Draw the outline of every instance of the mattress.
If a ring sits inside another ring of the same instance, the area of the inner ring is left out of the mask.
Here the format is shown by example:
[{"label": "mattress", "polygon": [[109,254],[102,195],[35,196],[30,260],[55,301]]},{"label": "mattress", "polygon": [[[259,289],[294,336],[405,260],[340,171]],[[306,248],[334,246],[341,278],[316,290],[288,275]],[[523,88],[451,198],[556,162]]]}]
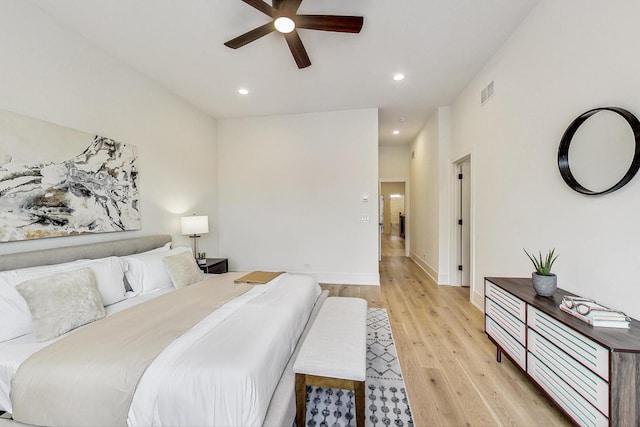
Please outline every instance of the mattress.
[{"label": "mattress", "polygon": [[[301,335],[320,292],[319,286],[309,277],[285,274],[264,285],[259,285],[209,315],[166,348],[147,369],[138,384],[128,416],[128,425],[262,425],[273,393]],[[11,412],[10,389],[12,379],[21,363],[38,350],[51,343],[37,343],[30,334],[0,344],[0,410]],[[172,291],[164,289],[158,291],[133,297],[107,307],[107,316]],[[244,273],[228,273],[219,276],[219,280],[227,280],[231,283]]]}]

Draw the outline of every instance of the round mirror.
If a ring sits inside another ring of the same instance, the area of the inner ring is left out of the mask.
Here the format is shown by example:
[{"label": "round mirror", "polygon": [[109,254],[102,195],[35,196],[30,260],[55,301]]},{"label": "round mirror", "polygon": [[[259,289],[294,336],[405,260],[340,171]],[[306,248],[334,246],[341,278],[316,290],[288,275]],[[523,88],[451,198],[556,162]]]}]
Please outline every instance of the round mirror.
[{"label": "round mirror", "polygon": [[626,110],[614,107],[604,107],[585,112],[573,121],[563,135],[558,152],[558,165],[563,179],[572,189],[583,194],[594,195],[610,193],[627,184],[637,172],[640,167],[640,123],[634,115]]}]

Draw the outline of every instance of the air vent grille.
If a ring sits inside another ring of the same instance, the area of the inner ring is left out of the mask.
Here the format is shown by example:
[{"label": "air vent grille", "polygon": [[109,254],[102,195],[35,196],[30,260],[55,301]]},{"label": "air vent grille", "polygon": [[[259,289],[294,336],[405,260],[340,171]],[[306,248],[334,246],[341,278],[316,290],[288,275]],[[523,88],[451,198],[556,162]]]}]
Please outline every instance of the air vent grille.
[{"label": "air vent grille", "polygon": [[481,105],[483,105],[494,96],[495,92],[494,87],[494,81],[491,81],[486,87],[482,89],[481,94]]}]

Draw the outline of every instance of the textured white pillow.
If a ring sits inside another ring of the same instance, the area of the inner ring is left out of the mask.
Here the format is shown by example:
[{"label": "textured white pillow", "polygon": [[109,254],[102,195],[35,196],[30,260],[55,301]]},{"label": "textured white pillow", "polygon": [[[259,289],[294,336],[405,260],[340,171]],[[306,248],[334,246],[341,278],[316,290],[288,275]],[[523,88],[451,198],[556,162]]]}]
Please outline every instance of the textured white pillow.
[{"label": "textured white pillow", "polygon": [[172,282],[163,264],[162,259],[166,256],[173,255],[184,252],[191,253],[191,248],[179,247],[168,251],[152,253],[145,253],[126,256],[122,258],[127,262],[128,266],[125,275],[129,284],[134,292],[139,293],[144,293],[159,289],[167,288],[172,286]]},{"label": "textured white pillow", "polygon": [[30,311],[25,301],[15,288],[4,280],[0,279],[0,342],[13,339],[20,336],[30,333],[32,331]]},{"label": "textured white pillow", "polygon": [[59,264],[33,267],[15,270],[7,272],[10,281],[14,286],[22,282],[47,276],[57,273],[74,270],[87,267],[91,269],[94,274],[97,286],[101,296],[104,305],[110,305],[125,299],[124,274],[127,266],[126,262],[114,256],[110,257],[92,260],[93,259],[85,259]]},{"label": "textured white pillow", "polygon": [[40,342],[49,340],[78,327],[92,322],[105,316],[105,310],[95,280],[93,272],[90,268],[81,268],[83,269],[61,272],[40,278],[28,280],[17,285],[16,289],[25,300],[31,313],[33,329],[36,340]]},{"label": "textured white pillow", "polygon": [[175,288],[179,289],[204,279],[204,273],[201,271],[192,255],[191,251],[184,251],[175,255],[165,256],[163,259],[164,266]]}]

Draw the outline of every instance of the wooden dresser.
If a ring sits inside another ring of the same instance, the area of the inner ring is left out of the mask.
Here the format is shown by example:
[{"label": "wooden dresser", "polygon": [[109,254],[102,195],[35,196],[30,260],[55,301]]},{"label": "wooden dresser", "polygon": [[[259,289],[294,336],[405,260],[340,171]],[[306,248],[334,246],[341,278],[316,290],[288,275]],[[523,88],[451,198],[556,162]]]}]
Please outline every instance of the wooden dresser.
[{"label": "wooden dresser", "polygon": [[546,392],[575,423],[581,425],[640,426],[640,322],[632,319],[630,329],[595,328],[558,309],[564,295],[575,295],[558,288],[553,297],[539,297],[534,291],[530,278],[508,278],[486,277],[485,282],[485,330],[490,340],[496,344],[498,362],[504,353],[529,376],[542,390]]}]

